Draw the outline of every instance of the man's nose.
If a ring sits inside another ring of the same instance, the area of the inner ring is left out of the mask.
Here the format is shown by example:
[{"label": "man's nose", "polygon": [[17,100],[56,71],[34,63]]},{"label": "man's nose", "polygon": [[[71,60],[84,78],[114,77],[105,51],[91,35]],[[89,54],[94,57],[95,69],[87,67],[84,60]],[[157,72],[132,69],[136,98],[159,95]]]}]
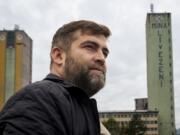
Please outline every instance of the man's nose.
[{"label": "man's nose", "polygon": [[105,56],[102,51],[103,50],[99,50],[97,53],[95,59],[96,57],[96,63],[102,66],[105,64]]}]

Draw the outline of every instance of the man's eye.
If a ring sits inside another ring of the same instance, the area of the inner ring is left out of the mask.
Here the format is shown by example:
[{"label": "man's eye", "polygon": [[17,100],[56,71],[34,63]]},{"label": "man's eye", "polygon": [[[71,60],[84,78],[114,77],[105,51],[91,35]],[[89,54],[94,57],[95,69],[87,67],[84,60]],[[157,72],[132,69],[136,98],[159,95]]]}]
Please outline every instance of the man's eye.
[{"label": "man's eye", "polygon": [[86,45],[85,47],[89,49],[93,49],[93,46],[91,45]]},{"label": "man's eye", "polygon": [[105,57],[105,59],[108,55],[108,53],[107,52],[103,52],[103,53]]}]

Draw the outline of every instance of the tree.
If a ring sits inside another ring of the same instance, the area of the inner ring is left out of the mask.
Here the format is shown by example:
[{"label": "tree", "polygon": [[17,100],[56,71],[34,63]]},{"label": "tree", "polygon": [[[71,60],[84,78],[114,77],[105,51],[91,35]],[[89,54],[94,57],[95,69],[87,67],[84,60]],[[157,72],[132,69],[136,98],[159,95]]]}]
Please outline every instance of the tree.
[{"label": "tree", "polygon": [[121,135],[120,132],[120,128],[118,123],[115,119],[111,118],[110,117],[107,121],[103,122],[104,126],[108,129],[111,134],[112,135]]},{"label": "tree", "polygon": [[120,129],[120,135],[126,135],[126,132],[127,128],[123,123]]},{"label": "tree", "polygon": [[129,135],[144,135],[147,130],[147,128],[143,121],[141,119],[139,115],[138,114],[134,114],[126,129],[126,134]]}]

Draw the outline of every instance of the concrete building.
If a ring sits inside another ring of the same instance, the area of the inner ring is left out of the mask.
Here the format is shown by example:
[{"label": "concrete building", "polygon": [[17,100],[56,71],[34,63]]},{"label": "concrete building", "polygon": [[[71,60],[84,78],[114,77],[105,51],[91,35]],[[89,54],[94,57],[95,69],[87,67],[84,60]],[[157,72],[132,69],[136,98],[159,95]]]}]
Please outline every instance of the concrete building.
[{"label": "concrete building", "polygon": [[159,131],[160,135],[175,135],[175,123],[174,102],[174,96],[173,77],[173,73],[172,42],[171,21],[171,14],[169,13],[149,13],[148,12],[146,21],[146,25],[147,57],[147,74],[148,96],[148,109],[154,111],[158,110],[159,114]]},{"label": "concrete building", "polygon": [[158,130],[159,129],[158,124],[158,111],[139,110],[135,110],[137,111],[119,111],[109,112],[111,111],[107,112],[101,112],[99,113],[100,119],[101,122],[105,122],[106,121],[110,118],[112,118],[116,120],[119,124],[120,127],[124,126],[124,127],[128,125],[128,124],[131,120],[133,115],[138,114],[140,117],[142,121],[143,119],[145,126],[146,124],[147,130],[145,134],[146,135],[159,135]]},{"label": "concrete building", "polygon": [[147,110],[148,108],[148,99],[146,98],[137,98],[139,99],[135,99],[135,104],[136,110]]},{"label": "concrete building", "polygon": [[11,96],[22,87],[30,83],[31,83],[32,61],[32,41],[30,37],[22,30],[19,30],[17,26],[14,30],[1,30],[0,33],[0,110],[4,104],[8,99]]}]

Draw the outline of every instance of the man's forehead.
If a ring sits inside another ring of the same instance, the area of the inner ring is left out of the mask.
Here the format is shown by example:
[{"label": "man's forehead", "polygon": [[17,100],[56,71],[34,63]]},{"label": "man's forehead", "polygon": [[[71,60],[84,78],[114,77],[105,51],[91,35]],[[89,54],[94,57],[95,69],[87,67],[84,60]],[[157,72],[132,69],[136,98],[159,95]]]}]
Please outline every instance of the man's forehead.
[{"label": "man's forehead", "polygon": [[75,48],[73,47],[78,46],[85,43],[91,43],[96,44],[97,47],[105,49],[109,52],[109,50],[107,46],[107,40],[108,40],[104,35],[100,34],[95,34],[83,33],[80,31],[78,31],[74,33],[72,44],[73,44],[75,45],[71,46],[71,48]]},{"label": "man's forehead", "polygon": [[108,40],[107,39],[103,34],[92,34],[94,33],[89,30],[86,31],[78,30],[77,31],[73,33],[73,37],[75,41],[76,40],[81,37],[95,37],[104,38],[104,40]]}]

